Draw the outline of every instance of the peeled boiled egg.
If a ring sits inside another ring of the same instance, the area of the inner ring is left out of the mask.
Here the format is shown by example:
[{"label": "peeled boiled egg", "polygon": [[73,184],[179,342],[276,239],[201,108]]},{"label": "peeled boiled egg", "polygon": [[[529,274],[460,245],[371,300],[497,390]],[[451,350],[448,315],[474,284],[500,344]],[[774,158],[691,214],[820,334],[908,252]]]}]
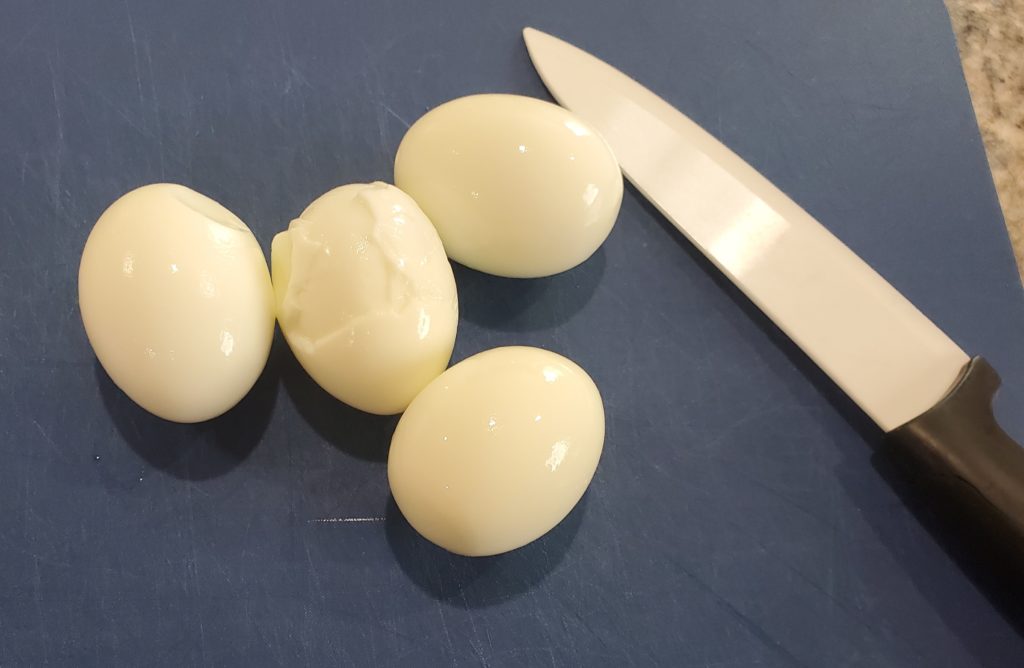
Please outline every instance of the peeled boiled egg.
[{"label": "peeled boiled egg", "polygon": [[273,241],[271,262],[279,323],[286,340],[302,366],[322,388],[345,403],[370,413],[391,414],[402,412],[417,393],[446,368],[453,349],[458,317],[457,295],[453,273],[436,230],[414,201],[398,188],[379,182],[341,186],[319,197]]},{"label": "peeled boiled egg", "polygon": [[433,381],[414,399],[398,423],[389,451],[388,476],[395,502],[411,525],[427,539],[454,553],[469,556],[493,555],[520,547],[549,531],[571,511],[586,489],[595,472],[603,446],[605,421],[601,395],[588,374],[573,362],[555,353],[532,347],[504,347],[485,351],[456,364]]},{"label": "peeled boiled egg", "polygon": [[86,334],[100,362],[115,384],[143,408],[167,420],[198,423],[229,410],[250,390],[267,362],[273,333],[274,318],[272,288],[265,258],[255,237],[243,222],[214,200],[181,185],[155,184],[137,188],[118,199],[101,215],[90,234],[83,251],[79,273],[79,301]]},{"label": "peeled boiled egg", "polygon": [[506,277],[540,277],[565,271],[585,261],[609,235],[619,210],[623,189],[621,171],[609,146],[591,127],[564,108],[537,99],[512,95],[488,94],[459,98],[433,109],[411,126],[401,143],[395,161],[395,183],[416,200],[436,226],[449,257],[472,268]]}]

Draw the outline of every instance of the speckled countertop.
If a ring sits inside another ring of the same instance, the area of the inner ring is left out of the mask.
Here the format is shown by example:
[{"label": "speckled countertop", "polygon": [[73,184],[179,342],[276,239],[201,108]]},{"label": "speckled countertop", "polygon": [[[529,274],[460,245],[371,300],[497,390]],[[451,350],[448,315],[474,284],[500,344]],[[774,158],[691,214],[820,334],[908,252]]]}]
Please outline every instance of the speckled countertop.
[{"label": "speckled countertop", "polygon": [[1024,0],[945,0],[957,38],[964,70],[984,141],[989,162],[1017,259],[1018,267],[1024,276]]}]

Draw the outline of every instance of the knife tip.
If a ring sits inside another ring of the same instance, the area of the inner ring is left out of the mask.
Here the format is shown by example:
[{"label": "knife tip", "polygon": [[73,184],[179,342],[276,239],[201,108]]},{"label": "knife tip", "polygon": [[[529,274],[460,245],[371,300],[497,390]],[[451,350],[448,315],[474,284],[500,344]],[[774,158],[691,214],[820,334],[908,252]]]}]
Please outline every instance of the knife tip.
[{"label": "knife tip", "polygon": [[545,33],[530,26],[525,26],[522,31],[523,40],[528,43],[532,40],[541,37],[545,36]]}]

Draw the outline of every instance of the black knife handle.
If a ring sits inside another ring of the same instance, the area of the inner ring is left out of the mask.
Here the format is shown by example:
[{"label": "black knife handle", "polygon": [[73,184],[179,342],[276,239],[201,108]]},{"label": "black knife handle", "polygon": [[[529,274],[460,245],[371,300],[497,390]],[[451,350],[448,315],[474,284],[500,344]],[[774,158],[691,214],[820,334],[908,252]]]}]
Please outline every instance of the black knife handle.
[{"label": "black knife handle", "polygon": [[[930,501],[953,513],[963,529],[967,530],[975,549],[995,549],[1000,556],[1013,558],[1015,570],[1024,571],[1024,561],[1016,561],[1024,555],[1024,449],[1004,432],[996,421],[991,402],[1001,382],[999,375],[987,361],[976,356],[969,362],[952,388],[940,402],[919,417],[888,433],[887,446],[917,483],[923,483]],[[973,543],[978,537],[985,545]]]}]

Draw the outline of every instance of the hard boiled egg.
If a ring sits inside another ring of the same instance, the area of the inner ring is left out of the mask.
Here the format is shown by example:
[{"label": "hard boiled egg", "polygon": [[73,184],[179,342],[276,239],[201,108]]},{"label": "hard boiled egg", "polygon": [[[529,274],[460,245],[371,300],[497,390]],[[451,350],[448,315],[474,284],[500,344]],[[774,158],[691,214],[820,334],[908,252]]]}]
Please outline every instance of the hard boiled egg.
[{"label": "hard boiled egg", "polygon": [[272,268],[278,318],[283,334],[300,363],[318,384],[341,401],[373,414],[401,413],[417,393],[446,368],[453,349],[458,317],[457,297],[453,273],[435,229],[416,203],[398,188],[379,182],[341,186],[321,196],[272,241]]},{"label": "hard boiled egg", "polygon": [[392,439],[388,462],[388,476],[394,498],[403,515],[420,534],[449,551],[468,556],[491,555],[515,549],[543,535],[561,521],[581,498],[594,474],[603,447],[604,411],[599,391],[585,371],[567,358],[541,349],[526,347],[503,347],[477,354],[448,369],[418,394],[400,420]]},{"label": "hard boiled egg", "polygon": [[135,189],[114,202],[100,217],[89,235],[82,255],[79,274],[79,302],[87,336],[99,360],[115,384],[143,408],[163,418],[179,422],[198,422],[217,416],[234,406],[252,387],[268,359],[274,324],[272,288],[264,254],[249,228],[231,212],[212,199],[178,184],[154,184]]},{"label": "hard boiled egg", "polygon": [[609,146],[590,126],[562,107],[536,99],[512,95],[487,94],[459,98],[435,108],[412,125],[400,144],[395,163],[395,183],[417,201],[437,228],[449,257],[474,269],[506,277],[539,277],[566,271],[587,259],[608,236],[618,214],[623,190],[621,171]]}]

